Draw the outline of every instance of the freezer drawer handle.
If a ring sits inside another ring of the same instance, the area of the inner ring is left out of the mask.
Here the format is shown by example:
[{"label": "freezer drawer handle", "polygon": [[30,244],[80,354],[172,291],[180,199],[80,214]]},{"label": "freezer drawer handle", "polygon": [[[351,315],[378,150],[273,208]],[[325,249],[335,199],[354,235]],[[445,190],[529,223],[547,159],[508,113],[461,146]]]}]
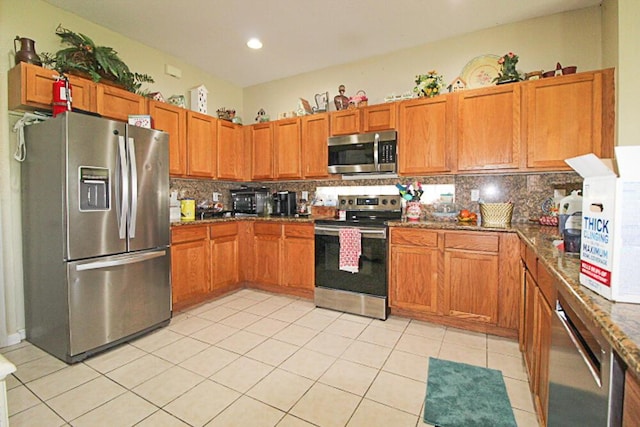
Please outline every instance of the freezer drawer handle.
[{"label": "freezer drawer handle", "polygon": [[141,262],[156,258],[162,257],[166,255],[166,250],[162,250],[160,251],[156,251],[144,254],[115,260],[105,261],[98,261],[85,264],[77,265],[76,268],[77,271],[82,271],[99,269],[130,264]]}]

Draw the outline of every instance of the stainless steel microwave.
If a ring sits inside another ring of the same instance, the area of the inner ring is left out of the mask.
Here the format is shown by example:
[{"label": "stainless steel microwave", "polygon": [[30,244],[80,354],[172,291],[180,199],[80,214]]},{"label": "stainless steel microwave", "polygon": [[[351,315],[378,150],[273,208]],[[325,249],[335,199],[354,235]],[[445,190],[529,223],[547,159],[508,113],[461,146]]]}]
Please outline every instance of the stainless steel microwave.
[{"label": "stainless steel microwave", "polygon": [[331,137],[328,140],[328,173],[333,174],[376,173],[397,173],[397,131],[385,131],[373,133]]}]

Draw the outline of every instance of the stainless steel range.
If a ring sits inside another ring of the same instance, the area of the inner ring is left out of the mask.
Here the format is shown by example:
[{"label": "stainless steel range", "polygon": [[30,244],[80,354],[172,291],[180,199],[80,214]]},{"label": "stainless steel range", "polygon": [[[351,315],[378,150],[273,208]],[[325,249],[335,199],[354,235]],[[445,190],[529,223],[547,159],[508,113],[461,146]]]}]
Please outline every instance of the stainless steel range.
[{"label": "stainless steel range", "polygon": [[401,219],[401,200],[399,195],[361,195],[357,196],[340,196],[338,200],[338,209],[345,211],[345,220],[316,220],[315,225],[315,306],[386,320],[388,314],[387,265],[387,221]]}]

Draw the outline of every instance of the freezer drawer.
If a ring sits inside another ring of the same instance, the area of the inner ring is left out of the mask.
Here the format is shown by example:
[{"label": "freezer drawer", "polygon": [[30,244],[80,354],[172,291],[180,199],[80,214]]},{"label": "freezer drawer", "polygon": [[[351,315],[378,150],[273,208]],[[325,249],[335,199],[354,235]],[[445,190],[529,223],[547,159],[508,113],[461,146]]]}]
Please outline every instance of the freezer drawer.
[{"label": "freezer drawer", "polygon": [[72,359],[83,353],[88,352],[153,327],[170,319],[171,314],[170,263],[170,252],[168,247],[163,249],[140,252],[119,256],[105,257],[68,263],[68,280],[70,355]]}]

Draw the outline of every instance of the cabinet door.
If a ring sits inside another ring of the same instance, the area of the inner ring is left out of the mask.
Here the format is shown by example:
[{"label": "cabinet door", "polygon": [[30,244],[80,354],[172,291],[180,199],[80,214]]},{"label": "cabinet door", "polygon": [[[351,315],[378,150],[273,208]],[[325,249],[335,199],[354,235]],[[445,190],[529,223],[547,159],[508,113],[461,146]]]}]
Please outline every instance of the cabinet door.
[{"label": "cabinet door", "polygon": [[[53,99],[53,84],[58,73],[52,70],[24,62],[20,62],[8,72],[8,110],[23,109],[36,109],[51,110]],[[96,112],[96,84],[90,80],[73,76],[69,76],[72,92],[72,107],[92,112]]]},{"label": "cabinet door", "polygon": [[459,92],[457,124],[457,170],[462,171],[472,171],[518,169],[520,165],[520,149],[521,119],[520,115],[521,95],[521,84],[506,84],[490,88]]},{"label": "cabinet door", "polygon": [[169,143],[169,174],[177,176],[183,176],[187,173],[186,160],[187,156],[186,137],[187,131],[186,110],[182,108],[166,103],[151,100],[149,103],[149,113],[153,119],[153,128],[165,131],[170,134]]},{"label": "cabinet door", "polygon": [[303,174],[305,178],[324,178],[328,176],[328,148],[329,126],[329,116],[327,112],[322,114],[315,114],[302,117],[301,129],[302,135],[302,150]]},{"label": "cabinet door", "polygon": [[565,76],[552,79],[545,79],[527,84],[525,90],[527,129],[526,135],[527,155],[527,167],[543,169],[571,169],[563,160],[592,152],[602,157],[603,105],[603,73],[582,73],[574,76]]},{"label": "cabinet door", "polygon": [[386,130],[392,130],[396,128],[397,103],[387,103],[365,107],[362,112],[363,118],[363,132],[370,132]]},{"label": "cabinet door", "polygon": [[282,283],[284,286],[302,289],[313,293],[315,281],[314,263],[315,265],[314,232],[314,226],[311,224],[284,224],[284,233],[282,259],[283,272]]},{"label": "cabinet door", "polygon": [[537,362],[537,383],[535,395],[539,413],[542,414],[543,420],[542,425],[546,425],[546,421],[548,417],[549,376],[549,364],[551,344],[551,332],[553,311],[538,288],[536,297],[538,301],[537,306],[536,337],[534,345],[536,349]]},{"label": "cabinet door", "polygon": [[497,254],[451,250],[445,250],[445,305],[450,316],[479,321],[495,325],[497,323],[498,307],[497,303],[498,298],[499,275],[498,270],[499,258]]},{"label": "cabinet door", "polygon": [[104,117],[127,122],[129,115],[138,115],[146,113],[146,102],[145,98],[141,96],[123,89],[118,88],[103,84],[97,85],[97,112]]},{"label": "cabinet door", "polygon": [[533,392],[537,388],[536,363],[535,355],[534,338],[536,327],[535,323],[536,319],[536,302],[537,286],[528,269],[525,274],[524,308],[524,358],[530,381],[530,388]]},{"label": "cabinet door", "polygon": [[274,147],[273,134],[273,128],[271,123],[259,123],[251,126],[252,154],[251,159],[252,169],[251,173],[252,179],[271,179],[274,177],[273,158]]},{"label": "cabinet door", "polygon": [[408,246],[391,245],[390,258],[389,302],[391,307],[409,309],[429,313],[438,313],[438,265],[439,253],[438,249]]},{"label": "cabinet door", "polygon": [[187,111],[187,172],[189,176],[213,178],[216,176],[216,164],[217,126],[216,119],[210,116],[195,112]]},{"label": "cabinet door", "polygon": [[281,224],[254,223],[254,280],[257,282],[270,285],[280,285],[281,259]]},{"label": "cabinet door", "polygon": [[399,164],[399,173],[405,175],[427,174],[437,172],[449,172],[453,170],[453,162],[452,158],[455,145],[455,135],[453,131],[453,120],[455,97],[444,95],[433,98],[423,98],[416,100],[401,102],[399,106],[398,152]]},{"label": "cabinet door", "polygon": [[638,420],[640,420],[640,386],[636,377],[632,374],[630,370],[627,370],[625,374],[624,399],[623,410],[623,427],[631,427],[637,425]]},{"label": "cabinet door", "polygon": [[300,118],[279,120],[274,123],[274,147],[276,178],[281,179],[302,178],[302,166],[301,162],[302,156]]},{"label": "cabinet door", "polygon": [[172,294],[173,307],[188,303],[189,300],[194,301],[206,295],[209,291],[209,252],[208,233],[206,227],[188,226],[181,226],[172,230],[171,262]]},{"label": "cabinet door", "polygon": [[236,180],[242,179],[242,163],[245,159],[243,149],[243,131],[240,126],[225,120],[217,120],[217,176],[219,179]]},{"label": "cabinet door", "polygon": [[332,136],[356,134],[360,132],[361,127],[360,122],[360,117],[361,113],[360,109],[354,109],[337,111],[330,113],[330,120],[331,134]]},{"label": "cabinet door", "polygon": [[210,272],[211,282],[211,289],[214,291],[228,288],[238,283],[239,277],[239,240],[237,222],[214,225],[210,226],[210,240],[211,268]]}]

